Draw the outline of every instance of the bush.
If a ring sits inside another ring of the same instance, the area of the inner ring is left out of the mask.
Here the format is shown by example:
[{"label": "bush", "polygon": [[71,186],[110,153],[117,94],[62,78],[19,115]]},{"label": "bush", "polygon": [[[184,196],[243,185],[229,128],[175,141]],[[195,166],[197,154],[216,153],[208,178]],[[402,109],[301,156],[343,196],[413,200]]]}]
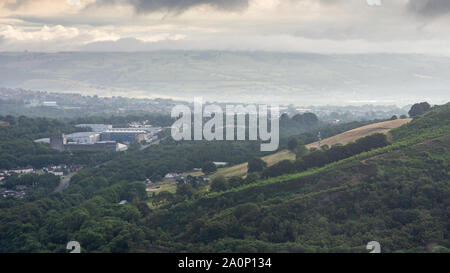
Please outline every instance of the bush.
[{"label": "bush", "polygon": [[430,110],[431,107],[429,103],[425,102],[421,102],[423,103],[418,103],[413,105],[411,109],[408,113],[411,117],[416,117],[423,114],[424,113],[429,110]]},{"label": "bush", "polygon": [[267,163],[260,158],[254,157],[256,158],[252,158],[248,163],[248,173],[259,172],[263,171],[267,166]]},{"label": "bush", "polygon": [[288,150],[293,151],[295,151],[299,144],[297,139],[295,138],[291,138],[288,142]]},{"label": "bush", "polygon": [[216,192],[224,191],[228,189],[229,187],[228,181],[226,180],[224,176],[219,176],[212,181],[211,186],[211,191]]},{"label": "bush", "polygon": [[202,167],[202,171],[206,174],[210,174],[216,172],[217,170],[217,166],[212,162],[206,162]]}]

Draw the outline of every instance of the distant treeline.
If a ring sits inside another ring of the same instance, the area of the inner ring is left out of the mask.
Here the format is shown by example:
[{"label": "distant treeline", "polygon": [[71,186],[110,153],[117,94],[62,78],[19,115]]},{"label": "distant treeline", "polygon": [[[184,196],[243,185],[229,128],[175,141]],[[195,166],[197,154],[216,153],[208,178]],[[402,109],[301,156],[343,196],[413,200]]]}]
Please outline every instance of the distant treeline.
[{"label": "distant treeline", "polygon": [[121,127],[127,127],[129,123],[134,122],[140,122],[147,121],[149,125],[164,127],[171,126],[175,120],[170,117],[170,115],[154,113],[147,113],[143,114],[139,114],[119,115],[103,115],[79,118],[78,118],[71,122],[73,124],[110,124]]}]

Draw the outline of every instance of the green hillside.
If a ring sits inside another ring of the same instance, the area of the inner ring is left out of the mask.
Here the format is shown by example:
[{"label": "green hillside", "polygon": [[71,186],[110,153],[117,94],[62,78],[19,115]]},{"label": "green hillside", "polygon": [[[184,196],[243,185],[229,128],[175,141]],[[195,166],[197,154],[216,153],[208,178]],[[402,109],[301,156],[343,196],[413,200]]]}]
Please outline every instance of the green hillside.
[{"label": "green hillside", "polygon": [[366,252],[365,247],[368,242],[373,240],[381,242],[383,252],[424,252],[449,251],[450,245],[449,233],[450,205],[450,104],[436,108],[408,124],[393,131],[395,141],[393,145],[358,155],[322,168],[262,181],[224,192],[213,194],[195,201],[185,202],[163,210],[155,211],[152,217],[148,218],[146,225],[152,229],[161,231],[157,238],[167,238],[157,244],[172,251],[266,252],[270,251],[329,252]]},{"label": "green hillside", "polygon": [[[450,148],[450,104],[434,108],[403,126],[391,131],[394,143],[317,168],[308,168],[304,171],[262,180],[253,174],[244,179],[232,177],[226,181],[231,189],[223,191],[218,187],[198,182],[178,185],[175,193],[162,191],[154,196],[147,194],[143,180],[150,173],[165,173],[176,164],[182,169],[189,169],[220,153],[225,161],[243,159],[257,148],[234,142],[159,146],[152,147],[144,151],[133,150],[97,167],[86,168],[73,176],[70,186],[62,193],[48,195],[44,193],[35,200],[3,200],[0,204],[0,252],[67,252],[66,243],[75,240],[80,242],[83,252],[367,252],[366,246],[369,241],[379,241],[383,252],[450,252],[450,246]],[[368,141],[362,141],[348,147],[361,148]],[[119,205],[120,200],[127,200],[127,204]],[[181,153],[186,160],[180,160]]]}]

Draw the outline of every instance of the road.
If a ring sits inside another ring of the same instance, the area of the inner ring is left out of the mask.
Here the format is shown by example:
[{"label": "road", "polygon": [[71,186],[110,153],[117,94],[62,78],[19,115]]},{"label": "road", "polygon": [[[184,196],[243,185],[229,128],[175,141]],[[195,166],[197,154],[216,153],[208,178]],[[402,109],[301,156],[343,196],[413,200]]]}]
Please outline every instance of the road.
[{"label": "road", "polygon": [[55,190],[54,192],[57,193],[59,193],[65,190],[70,184],[71,178],[75,173],[73,173],[68,176],[62,178],[61,181],[61,182]]}]

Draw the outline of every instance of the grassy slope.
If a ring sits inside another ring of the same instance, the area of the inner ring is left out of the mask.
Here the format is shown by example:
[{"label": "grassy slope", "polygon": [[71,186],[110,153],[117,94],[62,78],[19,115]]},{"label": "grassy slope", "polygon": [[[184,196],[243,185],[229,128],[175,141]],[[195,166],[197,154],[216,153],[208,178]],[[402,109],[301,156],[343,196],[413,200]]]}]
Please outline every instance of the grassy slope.
[{"label": "grassy slope", "polygon": [[[331,146],[339,143],[345,145],[358,139],[367,136],[378,133],[386,134],[391,130],[399,127],[410,122],[413,119],[407,118],[409,119],[400,119],[382,122],[372,124],[351,130],[335,136],[325,139],[321,143],[321,145],[326,145]],[[318,146],[317,142],[306,145],[309,148],[314,148]]]},{"label": "grassy slope", "polygon": [[[219,169],[215,174],[210,177],[214,178],[222,175],[226,177],[241,176],[245,176],[247,173],[248,167],[248,163],[242,163],[244,164],[240,164],[229,167]],[[284,150],[277,153],[263,157],[261,158],[269,165],[267,166],[271,166],[283,160],[294,160],[295,158],[295,154],[291,153],[290,151]]]},{"label": "grassy slope", "polygon": [[[346,132],[323,140],[321,144],[331,146],[338,143],[345,145],[358,139],[367,136],[377,133],[387,133],[391,130],[410,122],[413,119],[397,119],[399,120],[388,121],[372,124],[351,130]],[[244,163],[221,169],[211,177],[223,176],[227,177],[238,176],[245,176],[247,172],[247,163]],[[268,163],[269,167],[283,160],[295,160],[295,156],[296,155],[286,150],[284,150],[277,153],[267,156],[261,158]],[[314,148],[318,146],[318,142],[307,144],[307,148]]]},{"label": "grassy slope", "polygon": [[[438,246],[450,247],[448,228],[450,189],[450,148],[450,103],[392,132],[396,141],[393,145],[355,156],[322,168],[262,181],[225,192],[210,194],[198,200],[181,203],[160,214],[160,222],[179,244],[171,245],[174,249],[183,250],[185,245],[191,250],[206,251],[345,251],[366,252],[365,244],[372,240],[380,241],[385,252],[404,251],[424,252],[436,250]],[[251,203],[258,205],[257,218],[244,225],[245,219],[237,219],[240,206]],[[216,235],[205,240],[205,232],[212,228]],[[199,229],[193,224],[199,221],[205,225]],[[264,229],[273,217],[271,229]],[[279,236],[279,232],[290,235],[286,237]]]}]

